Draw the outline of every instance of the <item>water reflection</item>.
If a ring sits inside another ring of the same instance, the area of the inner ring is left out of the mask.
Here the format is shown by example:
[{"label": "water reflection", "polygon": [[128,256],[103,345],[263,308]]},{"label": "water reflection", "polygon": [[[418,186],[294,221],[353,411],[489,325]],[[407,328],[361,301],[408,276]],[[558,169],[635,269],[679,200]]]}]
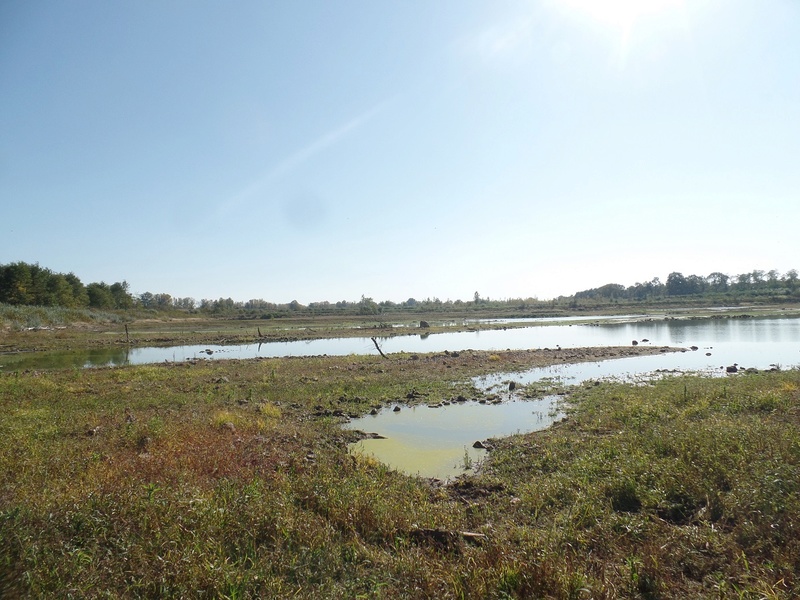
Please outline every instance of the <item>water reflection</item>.
[{"label": "water reflection", "polygon": [[38,352],[25,352],[9,354],[0,356],[0,368],[7,371],[33,369],[75,369],[108,366],[118,366],[130,364],[131,349],[127,348],[101,348],[99,349],[83,349],[66,351],[37,353]]},{"label": "water reflection", "polygon": [[[713,348],[714,360],[731,360],[717,355],[725,347],[735,354],[731,361],[763,368],[773,361],[787,366],[800,363],[800,318],[777,318],[635,321],[566,325],[543,325],[506,329],[398,336],[377,338],[383,352],[387,354],[401,352],[420,353],[470,349],[493,351],[514,349],[628,346],[635,340],[658,346],[697,346],[704,349]],[[0,355],[0,370],[32,368],[37,369],[126,364],[139,364],[206,359],[240,359],[260,357],[367,354],[378,354],[371,338],[360,337],[231,345],[197,345],[162,348],[146,347],[121,348]]]}]

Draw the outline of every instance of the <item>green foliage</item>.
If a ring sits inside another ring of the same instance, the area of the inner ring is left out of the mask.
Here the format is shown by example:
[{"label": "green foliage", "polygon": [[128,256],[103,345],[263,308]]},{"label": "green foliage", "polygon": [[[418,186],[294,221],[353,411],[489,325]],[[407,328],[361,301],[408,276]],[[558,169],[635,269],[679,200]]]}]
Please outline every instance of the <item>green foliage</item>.
[{"label": "green foliage", "polygon": [[133,304],[133,299],[128,290],[127,282],[118,282],[109,286],[102,282],[84,286],[78,277],[71,273],[65,275],[53,272],[36,264],[18,262],[6,265],[0,265],[0,303],[18,306],[28,305],[69,308],[82,308],[89,307],[105,309],[117,308],[122,309],[130,308]]}]

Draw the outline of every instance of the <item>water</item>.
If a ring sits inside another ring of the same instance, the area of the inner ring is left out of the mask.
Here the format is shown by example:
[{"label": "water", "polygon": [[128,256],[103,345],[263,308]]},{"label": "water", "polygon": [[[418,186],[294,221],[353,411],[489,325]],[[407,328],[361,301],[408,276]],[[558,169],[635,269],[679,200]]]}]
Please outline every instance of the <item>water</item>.
[{"label": "water", "polygon": [[553,396],[531,401],[513,400],[497,405],[469,402],[431,408],[425,405],[412,407],[402,406],[398,413],[392,407],[384,408],[380,413],[352,420],[345,427],[370,432],[378,432],[387,439],[366,439],[350,446],[353,452],[371,455],[388,466],[409,474],[440,479],[452,478],[478,466],[486,456],[486,450],[473,447],[473,443],[491,438],[546,428],[563,415],[553,408],[557,397]]},{"label": "water", "polygon": [[[538,325],[520,328],[380,338],[383,353],[458,351],[468,349],[494,351],[509,349],[629,346],[634,340],[643,345],[679,347],[686,351],[589,363],[565,364],[510,374],[506,373],[474,379],[474,384],[488,393],[503,390],[506,395],[508,380],[526,384],[553,378],[565,384],[610,377],[634,380],[661,371],[693,371],[724,376],[728,365],[764,369],[776,365],[786,369],[800,365],[800,318],[633,320],[633,315],[591,324]],[[545,428],[560,417],[554,396],[535,401],[510,400],[499,405],[482,405],[475,402],[433,408],[401,406],[399,413],[386,408],[377,415],[355,420],[347,426],[382,435],[388,439],[367,439],[354,446],[354,451],[372,454],[379,460],[406,473],[445,479],[465,472],[465,466],[478,464],[485,456],[485,450],[472,448],[475,441]],[[203,345],[162,348],[117,348],[55,352],[0,355],[0,370],[62,368],[144,364],[199,359],[207,360],[289,356],[378,354],[370,338],[339,338],[335,339],[267,343],[236,346]]]},{"label": "water", "polygon": [[[800,363],[800,317],[788,318],[718,319],[601,322],[597,324],[547,325],[491,330],[415,335],[402,335],[378,339],[384,354],[401,352],[416,353],[455,351],[467,349],[494,351],[509,349],[627,346],[634,340],[650,339],[649,344],[686,347],[695,345],[706,351],[710,346],[714,358],[710,363],[729,361],[765,369],[773,361],[787,366]],[[0,370],[95,367],[102,366],[147,364],[200,359],[241,359],[261,357],[368,354],[378,354],[372,340],[366,337],[356,337],[240,345],[192,345],[161,348],[155,347],[139,347],[8,354],[0,356]]]},{"label": "water", "polygon": [[[561,339],[581,340],[580,346],[600,345],[585,340],[636,340],[643,345],[683,347],[685,351],[594,362],[556,365],[517,373],[502,373],[473,379],[473,383],[487,393],[506,392],[509,380],[524,384],[555,380],[561,384],[575,385],[588,380],[611,378],[633,381],[662,372],[697,372],[718,376],[727,375],[726,367],[737,363],[738,367],[764,369],[776,366],[786,368],[800,365],[800,319],[745,319],[616,323],[596,327],[576,328],[577,334],[564,334]],[[378,433],[388,439],[367,439],[352,446],[353,451],[371,454],[383,463],[410,474],[445,479],[467,472],[465,465],[483,460],[485,451],[471,448],[472,441],[544,429],[561,416],[557,408],[558,395],[535,401],[514,400],[495,406],[474,404],[466,406],[454,405],[436,409],[422,407],[403,409],[398,414],[385,409],[377,415],[354,420],[348,427]],[[512,335],[517,330],[501,332]]]}]

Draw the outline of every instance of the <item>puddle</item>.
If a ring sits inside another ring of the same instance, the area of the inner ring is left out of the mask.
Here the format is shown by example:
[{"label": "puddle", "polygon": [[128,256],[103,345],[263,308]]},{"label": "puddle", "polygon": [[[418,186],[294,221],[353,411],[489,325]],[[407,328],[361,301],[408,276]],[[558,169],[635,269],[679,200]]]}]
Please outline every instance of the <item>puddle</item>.
[{"label": "puddle", "polygon": [[409,474],[446,480],[468,472],[486,458],[486,450],[472,447],[476,441],[545,429],[564,415],[556,409],[561,396],[549,396],[536,400],[511,399],[499,404],[483,404],[471,401],[432,408],[424,405],[410,407],[402,405],[397,413],[390,406],[377,414],[354,419],[344,427],[351,429],[378,433],[387,439],[366,439],[351,445],[351,451],[370,455],[390,467]]}]

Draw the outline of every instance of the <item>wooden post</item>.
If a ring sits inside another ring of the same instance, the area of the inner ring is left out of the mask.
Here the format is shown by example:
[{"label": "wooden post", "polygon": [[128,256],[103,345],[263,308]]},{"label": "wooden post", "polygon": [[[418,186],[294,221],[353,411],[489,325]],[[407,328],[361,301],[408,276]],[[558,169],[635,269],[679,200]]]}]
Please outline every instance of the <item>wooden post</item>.
[{"label": "wooden post", "polygon": [[125,324],[126,342],[128,344],[130,343],[129,336],[128,326],[129,325]]}]

